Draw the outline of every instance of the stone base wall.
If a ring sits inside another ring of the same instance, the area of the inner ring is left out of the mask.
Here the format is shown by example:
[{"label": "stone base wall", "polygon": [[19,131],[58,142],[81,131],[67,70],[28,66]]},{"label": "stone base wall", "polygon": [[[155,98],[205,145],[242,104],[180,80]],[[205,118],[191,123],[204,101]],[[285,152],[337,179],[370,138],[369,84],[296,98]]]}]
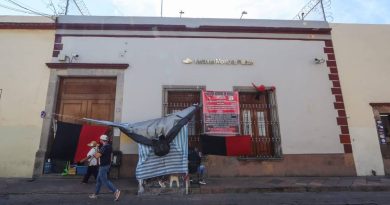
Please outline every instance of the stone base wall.
[{"label": "stone base wall", "polygon": [[[261,176],[356,176],[356,172],[352,154],[295,154],[291,155],[284,155],[282,160],[243,160],[236,157],[217,156],[211,155],[207,156],[205,160],[205,164],[207,171],[207,176],[212,177],[233,177],[238,176],[242,177]],[[135,177],[135,170],[138,159],[138,155],[123,155],[120,177],[127,178]]]}]

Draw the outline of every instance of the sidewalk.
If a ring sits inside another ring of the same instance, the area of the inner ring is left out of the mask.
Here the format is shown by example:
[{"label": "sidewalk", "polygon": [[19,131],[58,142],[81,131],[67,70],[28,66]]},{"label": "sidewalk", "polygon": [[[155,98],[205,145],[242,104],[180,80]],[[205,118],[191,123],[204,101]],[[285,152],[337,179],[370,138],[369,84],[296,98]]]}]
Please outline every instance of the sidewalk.
[{"label": "sidewalk", "polygon": [[[206,179],[207,185],[195,185],[189,192],[195,194],[226,193],[270,192],[321,192],[344,191],[390,191],[390,177],[375,177],[368,177],[246,177],[224,178],[210,178]],[[13,195],[24,194],[88,194],[93,192],[94,188],[94,179],[88,184],[80,184],[81,178],[57,177],[51,178],[42,177],[33,181],[28,179],[0,178],[0,195],[15,194]],[[112,181],[123,193],[136,195],[138,188],[136,179],[121,179]],[[104,187],[103,192],[108,191]]]}]

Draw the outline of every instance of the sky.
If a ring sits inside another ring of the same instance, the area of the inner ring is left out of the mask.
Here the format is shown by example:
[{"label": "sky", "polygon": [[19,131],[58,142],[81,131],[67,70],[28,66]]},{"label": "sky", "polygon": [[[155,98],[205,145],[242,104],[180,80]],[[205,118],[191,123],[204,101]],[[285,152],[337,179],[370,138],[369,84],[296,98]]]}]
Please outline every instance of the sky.
[{"label": "sky", "polygon": [[[161,4],[163,9],[162,17],[180,17],[180,11],[183,11],[182,18],[230,18],[237,19],[241,17],[245,19],[275,19],[292,20],[308,3],[319,1],[317,0],[83,0],[91,15],[98,16],[148,16],[161,17]],[[323,0],[326,13],[327,21],[334,23],[386,24],[390,24],[390,0]],[[0,15],[29,15],[27,14],[10,10],[9,8],[19,8],[10,1],[12,1],[32,10],[52,15],[54,12],[48,6],[49,0],[0,0]],[[322,20],[323,18],[320,7],[316,7],[305,19],[310,20]],[[83,1],[81,0],[70,0],[69,15],[80,15],[73,1]],[[59,5],[64,7],[66,0],[51,0],[54,4],[58,11]],[[247,13],[242,15],[243,11]]]}]

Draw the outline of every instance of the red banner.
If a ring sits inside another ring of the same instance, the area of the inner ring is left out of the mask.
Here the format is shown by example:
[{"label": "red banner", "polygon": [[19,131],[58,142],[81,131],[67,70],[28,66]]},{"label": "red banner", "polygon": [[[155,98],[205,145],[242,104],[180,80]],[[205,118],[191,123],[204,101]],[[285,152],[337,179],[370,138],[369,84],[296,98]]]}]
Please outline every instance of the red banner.
[{"label": "red banner", "polygon": [[204,131],[206,134],[213,135],[235,135],[239,134],[239,99],[238,92],[226,91],[202,91],[203,105]]}]

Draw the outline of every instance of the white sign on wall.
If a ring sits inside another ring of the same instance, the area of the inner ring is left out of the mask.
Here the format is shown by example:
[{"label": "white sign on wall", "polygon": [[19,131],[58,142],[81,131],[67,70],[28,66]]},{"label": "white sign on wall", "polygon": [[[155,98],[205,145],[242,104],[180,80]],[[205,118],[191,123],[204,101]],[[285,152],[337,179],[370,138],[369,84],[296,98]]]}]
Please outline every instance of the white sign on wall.
[{"label": "white sign on wall", "polygon": [[251,60],[243,59],[223,59],[219,58],[213,59],[194,59],[187,58],[182,60],[182,62],[185,64],[197,64],[206,65],[204,64],[211,65],[248,65],[252,65],[255,63]]}]

